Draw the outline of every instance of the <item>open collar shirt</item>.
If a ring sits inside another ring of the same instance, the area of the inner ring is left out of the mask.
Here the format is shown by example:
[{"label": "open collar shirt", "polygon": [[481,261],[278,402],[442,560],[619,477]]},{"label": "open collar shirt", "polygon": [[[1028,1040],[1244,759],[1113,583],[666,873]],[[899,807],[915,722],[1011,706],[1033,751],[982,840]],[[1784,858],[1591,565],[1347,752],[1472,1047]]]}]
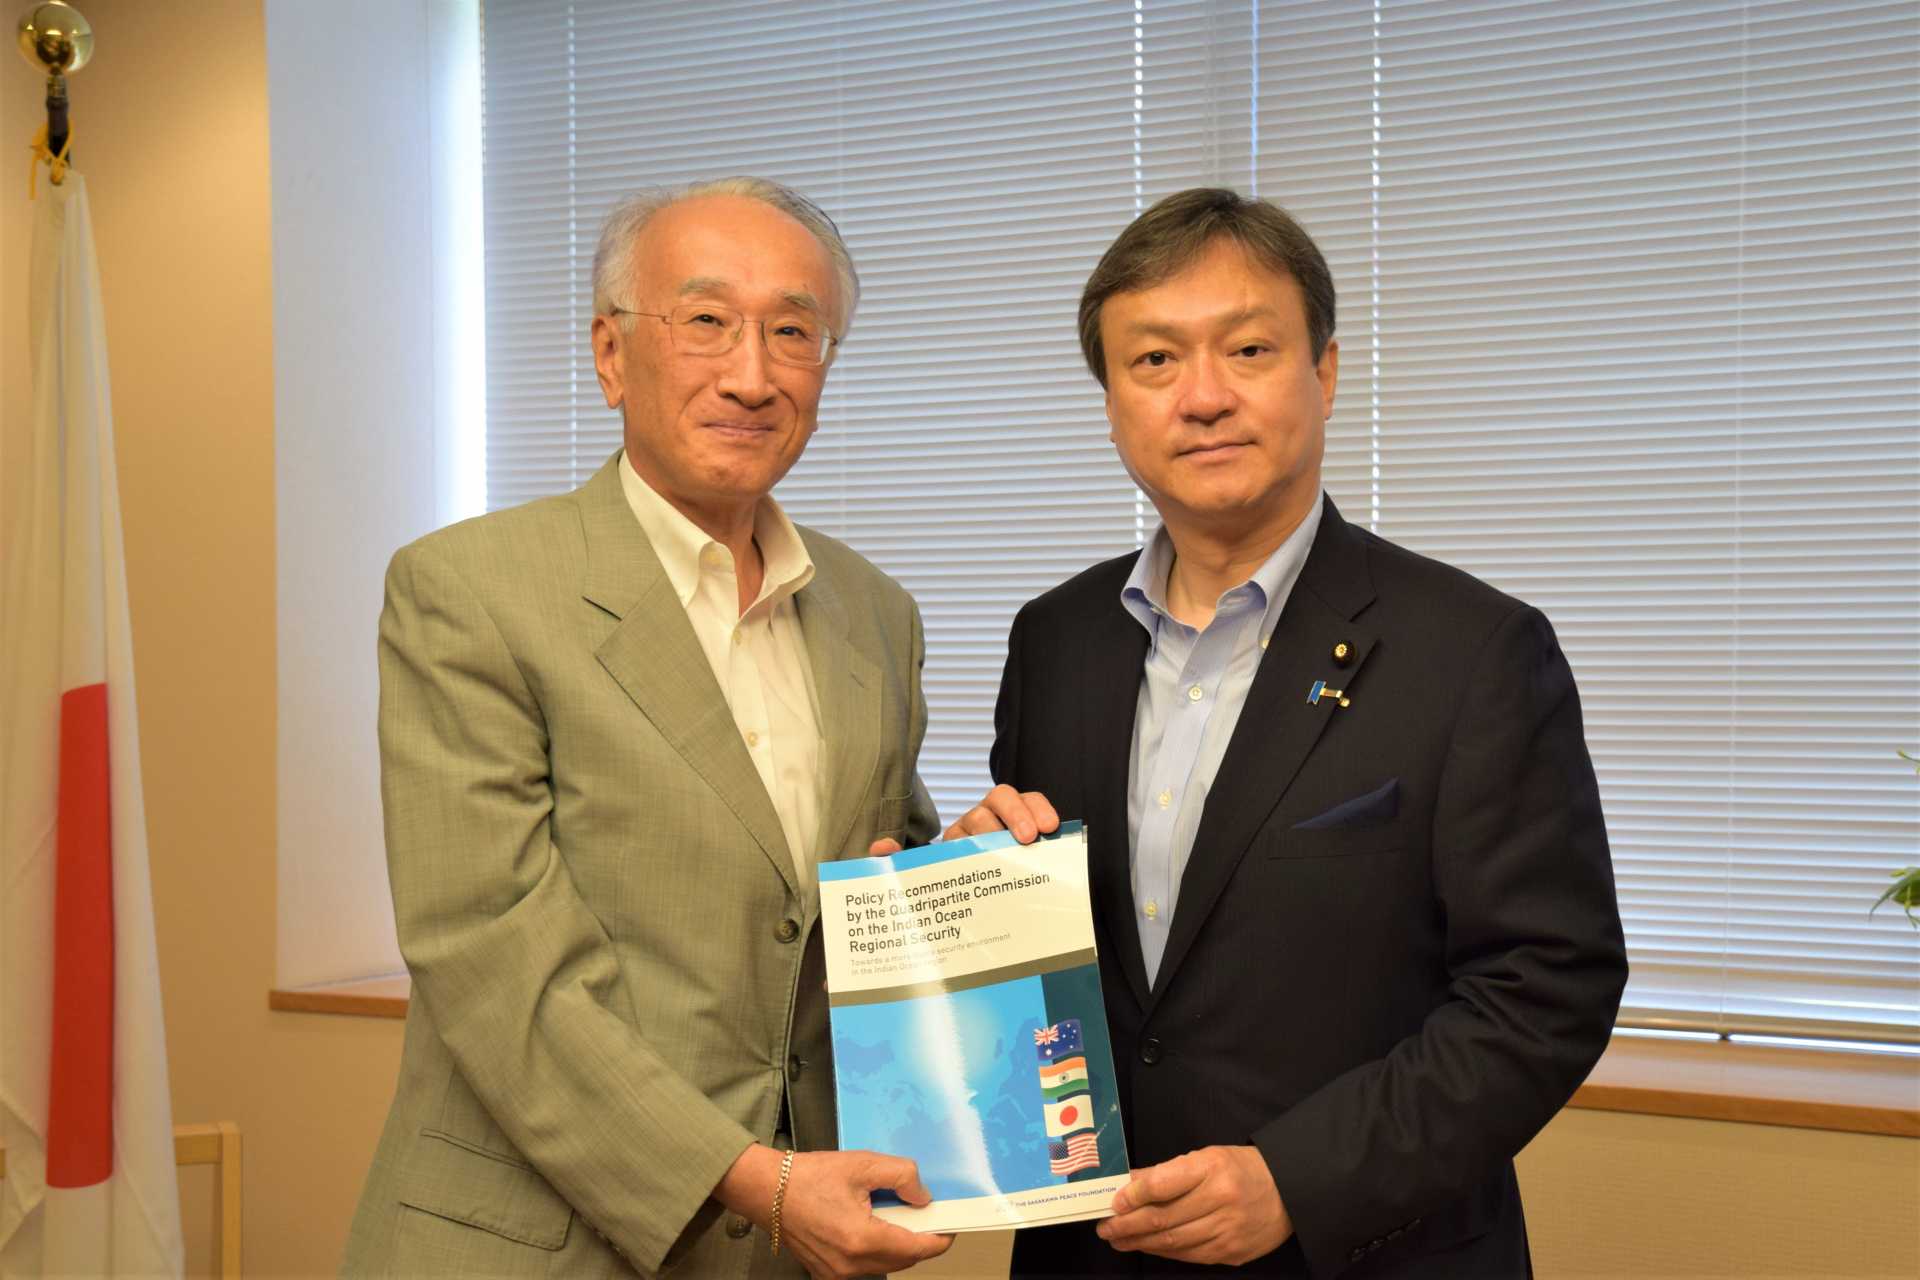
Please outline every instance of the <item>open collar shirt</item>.
[{"label": "open collar shirt", "polygon": [[642,480],[623,453],[618,469],[625,495],[690,621],[747,750],[777,812],[803,891],[812,884],[814,848],[819,829],[821,740],[810,665],[794,597],[814,577],[814,565],[795,526],[771,497],[763,498],[756,509],[754,539],[763,560],[763,580],[757,599],[741,611],[735,559],[729,549],[708,535]]},{"label": "open collar shirt", "polygon": [[1323,504],[1319,502],[1249,579],[1220,595],[1212,621],[1202,630],[1175,619],[1167,606],[1167,584],[1175,553],[1164,525],[1156,531],[1121,591],[1122,605],[1148,633],[1149,647],[1137,700],[1128,789],[1130,868],[1136,924],[1149,983],[1155,979],[1167,943],[1182,878],[1206,802],[1265,649],[1317,534]]}]

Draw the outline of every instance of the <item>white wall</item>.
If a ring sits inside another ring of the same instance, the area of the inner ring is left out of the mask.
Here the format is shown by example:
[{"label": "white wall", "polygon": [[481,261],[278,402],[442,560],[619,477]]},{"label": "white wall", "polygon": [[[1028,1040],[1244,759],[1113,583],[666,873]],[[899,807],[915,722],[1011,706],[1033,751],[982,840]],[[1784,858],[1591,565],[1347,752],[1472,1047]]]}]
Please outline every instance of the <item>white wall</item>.
[{"label": "white wall", "polygon": [[268,0],[265,11],[270,120],[278,586],[278,985],[299,986],[400,970],[387,892],[378,796],[375,637],[384,568],[393,550],[430,529],[479,509],[478,483],[483,400],[477,0],[333,0]]}]

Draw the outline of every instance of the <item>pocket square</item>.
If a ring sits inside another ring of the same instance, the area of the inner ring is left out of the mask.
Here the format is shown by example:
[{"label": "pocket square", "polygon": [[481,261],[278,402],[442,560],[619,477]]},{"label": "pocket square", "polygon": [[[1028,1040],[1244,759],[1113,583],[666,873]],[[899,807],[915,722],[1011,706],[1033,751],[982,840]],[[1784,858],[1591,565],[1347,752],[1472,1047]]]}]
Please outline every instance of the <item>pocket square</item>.
[{"label": "pocket square", "polygon": [[1293,830],[1355,829],[1382,825],[1395,819],[1399,812],[1400,784],[1396,776],[1374,790],[1342,802],[1309,819],[1294,824]]}]

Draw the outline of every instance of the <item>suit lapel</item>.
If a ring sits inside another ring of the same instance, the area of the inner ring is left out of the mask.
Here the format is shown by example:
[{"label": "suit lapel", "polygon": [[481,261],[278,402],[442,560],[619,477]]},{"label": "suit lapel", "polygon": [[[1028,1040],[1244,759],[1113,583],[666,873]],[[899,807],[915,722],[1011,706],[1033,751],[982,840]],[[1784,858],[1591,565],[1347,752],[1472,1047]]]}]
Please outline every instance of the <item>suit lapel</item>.
[{"label": "suit lapel", "polygon": [[1131,842],[1127,818],[1127,794],[1136,711],[1148,643],[1146,632],[1119,602],[1121,576],[1103,598],[1092,602],[1086,617],[1083,654],[1079,665],[1083,680],[1082,705],[1087,708],[1087,737],[1081,754],[1089,831],[1091,893],[1097,907],[1097,917],[1108,922],[1108,941],[1137,1002],[1145,1009],[1149,991],[1134,913],[1130,874]]},{"label": "suit lapel", "polygon": [[[822,789],[817,849],[807,852],[829,859],[843,855],[878,760],[881,729],[881,697],[879,672],[873,660],[850,643],[847,611],[833,580],[822,571],[817,557],[815,577],[795,598],[813,676],[821,742]],[[863,857],[863,849],[852,852]]]},{"label": "suit lapel", "polygon": [[[1265,824],[1338,708],[1331,699],[1310,705],[1306,697],[1314,680],[1323,679],[1340,689],[1357,677],[1376,639],[1373,632],[1351,621],[1374,597],[1360,536],[1341,519],[1330,498],[1326,499],[1322,522],[1301,574],[1278,620],[1215,778],[1180,885],[1174,919],[1153,990],[1155,1001],[1163,994],[1261,827]],[[1336,667],[1332,648],[1343,641],[1355,650],[1350,666]]]},{"label": "suit lapel", "polygon": [[596,658],[661,735],[712,788],[754,838],[789,888],[798,891],[796,873],[777,815],[678,596],[626,500],[620,481],[617,455],[576,493],[589,557],[583,598],[620,621],[596,652]]}]

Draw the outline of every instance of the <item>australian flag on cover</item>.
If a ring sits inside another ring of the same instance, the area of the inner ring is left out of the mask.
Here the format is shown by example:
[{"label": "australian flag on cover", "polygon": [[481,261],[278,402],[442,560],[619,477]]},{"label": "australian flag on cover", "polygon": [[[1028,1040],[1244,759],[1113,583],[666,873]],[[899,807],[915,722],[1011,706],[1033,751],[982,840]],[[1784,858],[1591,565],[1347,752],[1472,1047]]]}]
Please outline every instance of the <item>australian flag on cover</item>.
[{"label": "australian flag on cover", "polygon": [[1068,1018],[1035,1032],[1035,1041],[1040,1059],[1044,1062],[1051,1062],[1062,1058],[1082,1056],[1084,1052],[1081,1033],[1081,1021],[1077,1018]]}]

